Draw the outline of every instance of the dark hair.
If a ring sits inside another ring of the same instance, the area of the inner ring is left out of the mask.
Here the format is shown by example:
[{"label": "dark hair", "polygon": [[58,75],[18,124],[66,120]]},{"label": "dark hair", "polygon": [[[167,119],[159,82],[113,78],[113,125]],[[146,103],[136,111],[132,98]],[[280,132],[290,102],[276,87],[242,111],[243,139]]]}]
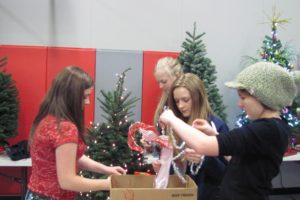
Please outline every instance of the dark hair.
[{"label": "dark hair", "polygon": [[30,131],[30,142],[32,142],[33,136],[36,128],[43,118],[49,115],[56,117],[58,125],[58,128],[61,120],[66,120],[70,121],[75,124],[78,130],[80,137],[84,140],[85,127],[84,122],[84,91],[92,87],[94,83],[91,77],[85,72],[80,68],[76,66],[68,66],[61,71],[56,77],[53,81],[51,87],[44,98],[40,106],[38,113],[33,122],[32,127]]}]

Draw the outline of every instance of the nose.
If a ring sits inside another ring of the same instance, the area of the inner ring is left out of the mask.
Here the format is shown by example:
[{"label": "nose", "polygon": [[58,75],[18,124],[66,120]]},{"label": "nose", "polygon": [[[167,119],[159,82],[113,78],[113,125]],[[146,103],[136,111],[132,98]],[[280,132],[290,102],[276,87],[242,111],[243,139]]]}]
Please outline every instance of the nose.
[{"label": "nose", "polygon": [[86,106],[87,105],[90,104],[90,99],[89,98],[85,98],[84,102]]},{"label": "nose", "polygon": [[241,101],[240,102],[239,100],[238,105],[242,110],[244,107]]},{"label": "nose", "polygon": [[163,89],[164,85],[165,84],[159,83],[159,88],[162,89]]},{"label": "nose", "polygon": [[181,110],[183,107],[184,106],[182,102],[180,100],[177,105],[179,110]]}]

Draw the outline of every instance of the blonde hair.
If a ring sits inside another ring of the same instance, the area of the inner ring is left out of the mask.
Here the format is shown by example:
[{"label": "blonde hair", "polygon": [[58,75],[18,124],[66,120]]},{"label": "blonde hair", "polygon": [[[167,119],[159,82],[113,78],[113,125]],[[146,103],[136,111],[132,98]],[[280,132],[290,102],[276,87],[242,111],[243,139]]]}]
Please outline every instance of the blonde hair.
[{"label": "blonde hair", "polygon": [[[178,60],[178,59],[171,57],[163,57],[157,61],[157,63],[154,69],[154,74],[158,71],[163,71],[170,75],[171,77],[175,77],[178,78],[183,72],[181,65]],[[159,117],[163,110],[163,107],[166,105],[168,97],[168,93],[164,92],[163,92],[160,99],[155,112],[154,116],[154,120],[153,122],[155,126],[157,122]]]},{"label": "blonde hair", "polygon": [[154,74],[158,71],[162,71],[166,72],[172,77],[179,77],[182,73],[182,69],[181,65],[178,60],[178,59],[171,57],[164,57],[160,59],[159,59],[154,69]]}]

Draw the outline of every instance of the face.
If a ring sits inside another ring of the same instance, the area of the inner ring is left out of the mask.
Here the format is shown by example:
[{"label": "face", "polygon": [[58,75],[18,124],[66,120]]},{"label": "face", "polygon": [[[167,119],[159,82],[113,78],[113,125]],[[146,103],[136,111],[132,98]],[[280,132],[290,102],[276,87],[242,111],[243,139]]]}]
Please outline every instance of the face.
[{"label": "face", "polygon": [[176,79],[176,77],[171,76],[171,75],[164,71],[160,71],[158,70],[155,74],[155,78],[159,85],[160,89],[164,91],[164,92],[168,92],[170,89],[173,83]]},{"label": "face", "polygon": [[90,104],[90,96],[92,92],[93,88],[93,87],[89,88],[84,91],[84,104],[86,105]]},{"label": "face", "polygon": [[184,117],[190,117],[192,109],[192,101],[190,93],[186,88],[182,87],[177,87],[179,88],[174,89],[173,93],[174,99],[176,103],[176,105],[178,109]]},{"label": "face", "polygon": [[239,98],[239,107],[244,110],[247,114],[249,118],[249,119],[253,120],[258,119],[262,117],[266,109],[255,97],[251,95],[247,92],[243,91],[238,91]]}]

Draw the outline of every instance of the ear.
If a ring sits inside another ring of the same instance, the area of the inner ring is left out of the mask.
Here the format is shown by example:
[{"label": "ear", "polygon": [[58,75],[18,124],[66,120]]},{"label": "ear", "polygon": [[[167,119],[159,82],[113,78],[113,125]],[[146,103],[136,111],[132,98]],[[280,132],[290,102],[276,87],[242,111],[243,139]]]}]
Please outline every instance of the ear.
[{"label": "ear", "polygon": [[179,78],[181,74],[182,73],[176,72],[175,76],[177,77],[175,78]]}]

